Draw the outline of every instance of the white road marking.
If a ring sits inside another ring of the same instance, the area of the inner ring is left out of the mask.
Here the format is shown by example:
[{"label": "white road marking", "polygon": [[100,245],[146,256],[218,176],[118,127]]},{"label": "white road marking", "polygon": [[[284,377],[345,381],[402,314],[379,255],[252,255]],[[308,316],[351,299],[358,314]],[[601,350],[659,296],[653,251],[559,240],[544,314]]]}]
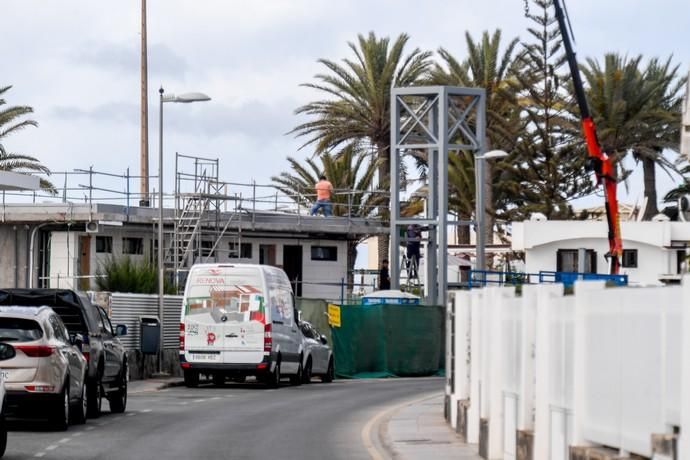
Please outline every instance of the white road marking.
[{"label": "white road marking", "polygon": [[152,409],[145,409],[140,412],[142,413],[147,413],[152,412]]},{"label": "white road marking", "polygon": [[44,452],[39,452],[34,455],[34,457],[43,457],[47,454]]},{"label": "white road marking", "polygon": [[69,441],[70,441],[71,438],[67,437],[68,438],[64,438],[58,441],[58,443],[65,443]]},{"label": "white road marking", "polygon": [[186,402],[181,402],[180,405],[187,405],[190,403]]},{"label": "white road marking", "polygon": [[194,403],[198,403],[206,401],[206,399],[198,399],[193,401]]},{"label": "white road marking", "polygon": [[91,426],[90,426],[85,429],[88,431],[96,430],[95,429],[95,427]]},{"label": "white road marking", "polygon": [[126,414],[127,417],[131,417],[136,415],[136,413],[132,412],[130,412]]},{"label": "white road marking", "polygon": [[210,398],[210,400],[216,400],[221,399],[221,398],[217,396],[215,397]]},{"label": "white road marking", "polygon": [[45,448],[47,449],[44,450],[49,451],[56,449],[58,446],[54,444],[55,445],[51,445]]},{"label": "white road marking", "polygon": [[76,432],[72,435],[75,437],[83,435],[83,432]]},{"label": "white road marking", "polygon": [[228,398],[232,398],[235,396],[233,395],[226,395],[223,397]]}]

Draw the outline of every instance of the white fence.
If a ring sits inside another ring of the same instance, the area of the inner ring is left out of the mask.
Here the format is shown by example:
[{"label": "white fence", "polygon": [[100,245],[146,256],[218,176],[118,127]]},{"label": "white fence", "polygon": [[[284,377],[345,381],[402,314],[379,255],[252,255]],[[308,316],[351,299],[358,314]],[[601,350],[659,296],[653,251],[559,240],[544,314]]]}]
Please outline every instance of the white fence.
[{"label": "white fence", "polygon": [[683,435],[683,428],[690,432],[690,278],[686,278],[683,286],[647,288],[605,288],[603,282],[577,282],[574,295],[564,296],[562,285],[526,285],[518,298],[512,288],[488,288],[480,290],[451,292],[454,365],[450,387],[451,423],[456,426],[459,400],[468,406],[466,417],[467,442],[479,443],[481,418],[488,424],[487,458],[492,459],[515,459],[517,455],[517,431],[533,432],[533,459],[567,459],[569,446],[603,445],[627,453],[652,456],[652,434],[671,434],[680,429],[679,458],[690,459],[690,434]]}]

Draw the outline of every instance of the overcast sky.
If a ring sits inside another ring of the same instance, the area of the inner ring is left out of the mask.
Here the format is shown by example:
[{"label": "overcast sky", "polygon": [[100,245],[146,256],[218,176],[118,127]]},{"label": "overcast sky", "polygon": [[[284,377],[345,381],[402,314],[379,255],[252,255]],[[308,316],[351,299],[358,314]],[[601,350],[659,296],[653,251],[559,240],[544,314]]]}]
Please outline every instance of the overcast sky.
[{"label": "overcast sky", "polygon": [[[338,2],[322,0],[148,0],[150,135],[151,174],[155,174],[158,166],[158,89],[162,84],[167,92],[203,91],[214,100],[190,105],[170,104],[165,105],[165,147],[167,171],[171,171],[174,152],[221,158],[221,178],[227,181],[268,183],[271,176],[287,169],[286,155],[303,157],[312,153],[308,150],[298,151],[301,142],[286,133],[300,121],[293,113],[295,108],[318,96],[298,84],[310,81],[320,69],[317,58],[339,59],[348,56],[347,42],[370,30],[386,37],[408,32],[411,47],[434,50],[442,46],[463,58],[465,30],[477,36],[484,30],[503,29],[505,37],[526,36],[523,0],[396,0],[349,0]],[[1,60],[0,85],[15,86],[6,96],[10,105],[33,105],[40,126],[15,135],[5,141],[8,150],[35,155],[55,172],[92,166],[97,170],[122,174],[128,165],[136,175],[139,155],[139,0],[0,0]],[[589,56],[601,57],[605,51],[664,56],[673,54],[685,73],[690,61],[690,13],[687,0],[644,1],[640,0],[570,0],[568,4],[580,59]],[[631,178],[629,201],[634,201],[641,188],[641,176]],[[670,186],[670,180],[662,179],[661,193]]]}]

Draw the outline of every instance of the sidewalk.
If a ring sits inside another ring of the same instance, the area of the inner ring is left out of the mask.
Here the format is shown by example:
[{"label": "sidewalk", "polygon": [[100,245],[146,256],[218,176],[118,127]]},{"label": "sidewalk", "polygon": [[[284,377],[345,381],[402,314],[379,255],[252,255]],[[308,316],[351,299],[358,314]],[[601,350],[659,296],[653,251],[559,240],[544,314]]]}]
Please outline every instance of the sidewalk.
[{"label": "sidewalk", "polygon": [[181,378],[169,377],[165,377],[163,378],[153,378],[141,380],[132,380],[128,382],[128,394],[136,394],[157,391],[166,388],[183,385],[183,381]]},{"label": "sidewalk", "polygon": [[387,421],[383,422],[380,431],[382,446],[390,458],[406,460],[422,459],[427,460],[431,459],[438,460],[452,459],[459,460],[479,460],[477,446],[461,443],[458,437],[443,417],[443,395],[439,394],[424,400],[412,403],[401,408],[391,415]]}]

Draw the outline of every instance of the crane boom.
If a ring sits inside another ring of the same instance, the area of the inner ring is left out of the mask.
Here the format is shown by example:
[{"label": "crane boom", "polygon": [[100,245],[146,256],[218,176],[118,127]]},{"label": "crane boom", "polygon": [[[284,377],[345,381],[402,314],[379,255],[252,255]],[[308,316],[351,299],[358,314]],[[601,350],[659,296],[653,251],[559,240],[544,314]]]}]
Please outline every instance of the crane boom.
[{"label": "crane boom", "polygon": [[588,171],[594,171],[598,184],[603,184],[608,231],[609,251],[606,255],[609,265],[609,274],[618,274],[623,250],[617,197],[617,182],[615,176],[615,167],[612,160],[602,149],[597,137],[595,124],[590,113],[576,57],[567,27],[565,14],[560,0],[554,0],[556,16],[563,41],[573,82],[576,99],[580,111],[582,128],[588,152],[588,158],[585,166]]}]

